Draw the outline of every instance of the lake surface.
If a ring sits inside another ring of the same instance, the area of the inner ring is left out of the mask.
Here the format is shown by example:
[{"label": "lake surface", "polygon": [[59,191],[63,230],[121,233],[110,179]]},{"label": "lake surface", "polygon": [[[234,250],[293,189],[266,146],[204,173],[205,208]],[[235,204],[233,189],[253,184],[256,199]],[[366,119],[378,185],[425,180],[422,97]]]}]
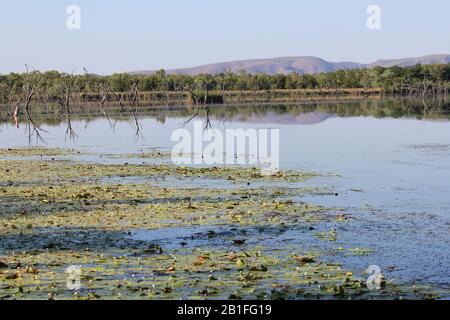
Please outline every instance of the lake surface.
[{"label": "lake surface", "polygon": [[[314,187],[319,186],[330,190],[329,194],[307,195],[305,200],[334,208],[342,208],[351,213],[352,227],[331,222],[323,229],[336,228],[339,232],[338,245],[374,249],[374,255],[347,257],[344,263],[361,270],[371,265],[380,265],[388,277],[399,281],[432,283],[448,289],[450,285],[450,153],[450,115],[441,110],[430,117],[405,110],[403,114],[397,110],[392,117],[388,113],[391,103],[378,102],[378,107],[385,111],[380,115],[379,111],[371,115],[370,106],[362,107],[363,103],[353,102],[348,104],[349,109],[356,107],[370,111],[353,114],[341,114],[346,105],[340,105],[338,109],[331,107],[298,106],[293,110],[285,106],[257,105],[247,108],[240,114],[238,105],[233,107],[233,112],[227,114],[225,106],[211,107],[210,121],[213,128],[223,130],[230,128],[256,129],[275,128],[280,129],[280,165],[282,169],[297,169],[317,172],[321,176],[309,180],[301,185]],[[94,116],[82,113],[72,115],[72,126],[77,135],[74,140],[66,136],[67,122],[37,115],[41,123],[43,142],[32,139],[30,144],[52,147],[74,148],[92,153],[73,157],[75,160],[105,163],[142,162],[139,158],[101,157],[97,154],[131,154],[156,149],[170,151],[174,144],[170,138],[173,131],[182,127],[192,130],[193,123],[184,124],[189,117],[189,112],[159,110],[137,114],[140,130],[137,136],[135,120],[129,115]],[[25,123],[21,123],[17,129],[12,121],[0,124],[0,148],[29,146]],[[160,233],[137,234],[137,237],[173,240],[184,236],[175,230]],[[291,230],[282,236],[284,240],[295,241],[298,230]],[[210,187],[210,182],[198,180],[187,182],[192,185]],[[200,112],[197,119],[205,121],[205,112]],[[225,183],[216,187],[228,188],[232,186]],[[268,241],[262,236],[252,241]],[[184,182],[167,181],[174,185]]]}]

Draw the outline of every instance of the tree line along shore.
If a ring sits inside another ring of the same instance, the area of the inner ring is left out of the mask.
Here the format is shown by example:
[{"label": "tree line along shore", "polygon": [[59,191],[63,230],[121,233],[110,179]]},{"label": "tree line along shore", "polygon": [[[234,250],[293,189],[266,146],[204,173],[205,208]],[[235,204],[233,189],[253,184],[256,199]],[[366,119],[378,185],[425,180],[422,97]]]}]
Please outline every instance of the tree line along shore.
[{"label": "tree line along shore", "polygon": [[138,106],[140,102],[155,104],[215,104],[237,102],[289,101],[314,97],[329,97],[344,96],[355,97],[394,94],[405,96],[423,97],[433,95],[445,95],[449,93],[450,85],[450,64],[437,64],[435,65],[419,65],[408,67],[377,67],[365,69],[341,70],[335,72],[310,75],[293,73],[286,75],[251,74],[244,71],[236,73],[226,72],[218,74],[202,74],[193,76],[176,74],[168,74],[163,70],[147,75],[143,75],[124,73],[101,76],[85,72],[84,74],[71,74],[54,71],[40,72],[27,65],[25,73],[12,73],[0,76],[0,105],[16,105],[16,111],[23,107],[27,111],[32,102],[45,103],[55,103],[67,108],[71,104],[96,102],[102,106],[113,101],[121,106]]}]

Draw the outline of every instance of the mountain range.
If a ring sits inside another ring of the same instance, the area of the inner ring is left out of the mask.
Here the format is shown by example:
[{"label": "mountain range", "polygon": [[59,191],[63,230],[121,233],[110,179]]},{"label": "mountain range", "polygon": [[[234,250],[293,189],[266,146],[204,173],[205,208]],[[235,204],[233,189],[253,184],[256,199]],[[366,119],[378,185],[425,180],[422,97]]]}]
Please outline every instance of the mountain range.
[{"label": "mountain range", "polygon": [[[378,66],[388,67],[395,66],[399,66],[404,67],[419,64],[445,64],[450,63],[450,55],[440,55],[434,55],[412,58],[378,60],[372,63],[368,64],[353,62],[330,62],[320,58],[311,56],[295,57],[286,57],[266,59],[261,59],[243,60],[219,63],[205,65],[188,68],[166,70],[166,74],[175,74],[194,75],[206,73],[211,74],[216,74],[228,71],[236,73],[242,69],[252,74],[258,73],[275,74],[288,74],[294,72],[301,74],[314,74],[342,70],[368,68]],[[155,70],[149,70],[147,71],[141,71],[133,72],[133,74],[152,74],[156,72]]]}]

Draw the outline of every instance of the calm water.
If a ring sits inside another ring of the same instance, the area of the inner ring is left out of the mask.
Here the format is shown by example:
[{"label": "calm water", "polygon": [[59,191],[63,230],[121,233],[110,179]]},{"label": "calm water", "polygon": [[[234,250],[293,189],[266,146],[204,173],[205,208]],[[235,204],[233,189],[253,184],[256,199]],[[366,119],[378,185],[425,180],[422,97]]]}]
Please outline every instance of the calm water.
[{"label": "calm water", "polygon": [[[236,111],[228,113],[215,106],[211,113],[211,123],[214,128],[280,128],[280,164],[283,169],[298,169],[319,172],[322,176],[306,182],[310,186],[324,186],[332,190],[333,195],[309,195],[307,200],[331,207],[341,207],[351,214],[352,224],[331,224],[326,227],[335,227],[340,235],[339,244],[363,248],[375,248],[374,254],[362,257],[348,257],[346,263],[362,270],[370,265],[397,266],[387,277],[407,281],[417,281],[434,283],[448,288],[450,284],[450,159],[450,117],[443,111],[432,117],[398,112],[392,117],[384,111],[382,118],[365,111],[360,115],[347,115],[324,108],[296,108],[295,112],[282,106],[256,106],[257,112],[247,108],[244,115]],[[169,140],[172,131],[183,126],[189,115],[178,112],[158,111],[138,116],[141,129],[139,137],[135,136],[136,128],[133,118],[114,115],[110,118],[79,115],[72,120],[72,125],[78,137],[74,140],[68,139],[65,134],[68,123],[55,121],[51,125],[48,116],[42,125],[44,141],[37,144],[50,147],[68,147],[97,153],[130,154],[157,147],[169,151],[174,143]],[[0,127],[0,147],[28,146],[29,142],[24,124],[17,128],[11,123],[2,123]],[[82,155],[77,160],[103,162],[124,162],[125,160],[100,158],[96,155]],[[195,185],[207,185],[208,181],[190,181]],[[283,236],[295,239],[295,230]],[[141,162],[143,159],[126,159],[127,162]],[[147,236],[165,238],[164,234]],[[192,130],[191,122],[184,127]]]}]

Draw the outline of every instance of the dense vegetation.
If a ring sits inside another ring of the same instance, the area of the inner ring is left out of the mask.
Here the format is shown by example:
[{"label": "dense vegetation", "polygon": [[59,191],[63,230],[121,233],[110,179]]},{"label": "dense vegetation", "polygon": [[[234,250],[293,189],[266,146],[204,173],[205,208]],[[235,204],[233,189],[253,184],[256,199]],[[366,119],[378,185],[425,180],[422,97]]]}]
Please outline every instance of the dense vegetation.
[{"label": "dense vegetation", "polygon": [[42,73],[27,68],[27,72],[21,74],[13,73],[6,75],[0,75],[0,103],[22,103],[26,105],[30,97],[45,102],[58,102],[64,104],[71,100],[79,99],[105,101],[115,99],[120,102],[125,101],[136,100],[142,92],[182,92],[189,93],[193,99],[202,102],[207,101],[210,96],[232,91],[302,90],[317,90],[319,94],[330,90],[351,89],[369,90],[376,88],[388,93],[395,93],[407,95],[447,94],[450,87],[450,64],[446,65],[418,65],[404,68],[395,66],[390,68],[378,67],[368,69],[348,70],[341,70],[330,73],[323,73],[315,75],[300,75],[296,73],[285,75],[250,74],[244,71],[237,73],[227,72],[215,75],[205,74],[194,76],[166,74],[163,69],[151,75],[115,74],[108,76],[100,76],[87,73],[79,75],[74,75],[52,71]]}]

